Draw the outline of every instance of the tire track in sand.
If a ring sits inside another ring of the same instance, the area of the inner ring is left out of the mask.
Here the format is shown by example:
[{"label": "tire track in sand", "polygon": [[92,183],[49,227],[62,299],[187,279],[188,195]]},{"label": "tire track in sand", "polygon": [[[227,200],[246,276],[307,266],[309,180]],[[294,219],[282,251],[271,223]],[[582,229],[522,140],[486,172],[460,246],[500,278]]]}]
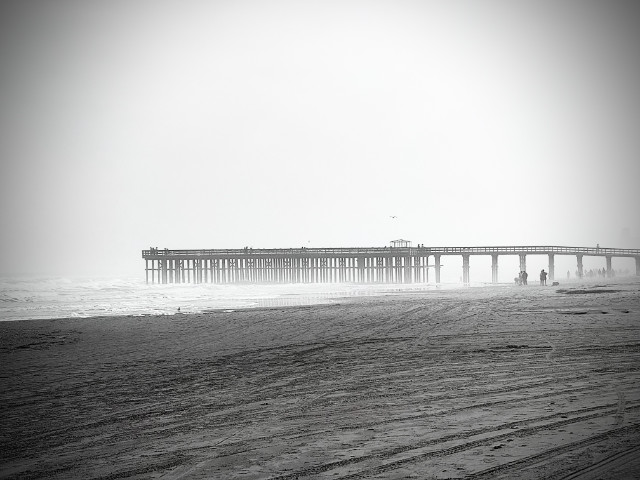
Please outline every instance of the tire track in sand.
[{"label": "tire track in sand", "polygon": [[[584,408],[571,412],[565,412],[542,417],[532,418],[485,428],[469,430],[459,433],[413,443],[404,446],[381,450],[371,454],[328,463],[297,471],[290,474],[274,476],[273,480],[285,480],[323,473],[338,468],[342,468],[371,460],[383,461],[402,454],[405,458],[393,461],[374,467],[338,477],[344,479],[364,478],[389,472],[413,463],[421,462],[429,458],[449,455],[481,446],[487,446],[502,441],[506,441],[513,437],[523,437],[533,435],[542,431],[586,421],[610,416],[616,412],[618,408],[610,408],[616,404],[610,404],[594,407]],[[405,453],[454,441],[463,441],[459,445],[407,456]],[[604,436],[611,434],[612,430],[589,438],[591,443]],[[625,427],[618,430],[626,432],[639,429],[637,425]],[[475,436],[485,436],[485,438],[469,441],[463,440]],[[508,432],[486,437],[489,434],[507,430]],[[635,410],[640,410],[640,404],[628,408]],[[570,414],[577,416],[570,418],[563,418]],[[525,458],[518,462],[525,462]]]}]

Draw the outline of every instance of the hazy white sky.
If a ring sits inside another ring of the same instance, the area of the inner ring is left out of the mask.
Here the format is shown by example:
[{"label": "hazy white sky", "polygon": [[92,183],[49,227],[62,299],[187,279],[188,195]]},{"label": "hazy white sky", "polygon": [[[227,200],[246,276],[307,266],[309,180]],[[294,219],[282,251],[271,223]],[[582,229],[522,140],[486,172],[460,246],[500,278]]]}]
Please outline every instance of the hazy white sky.
[{"label": "hazy white sky", "polygon": [[140,250],[147,247],[194,248],[382,246],[399,237],[434,246],[530,244],[627,247],[640,247],[640,56],[639,9],[617,1],[278,1],[151,1],[19,0],[0,3],[0,273],[103,274],[144,273]]}]

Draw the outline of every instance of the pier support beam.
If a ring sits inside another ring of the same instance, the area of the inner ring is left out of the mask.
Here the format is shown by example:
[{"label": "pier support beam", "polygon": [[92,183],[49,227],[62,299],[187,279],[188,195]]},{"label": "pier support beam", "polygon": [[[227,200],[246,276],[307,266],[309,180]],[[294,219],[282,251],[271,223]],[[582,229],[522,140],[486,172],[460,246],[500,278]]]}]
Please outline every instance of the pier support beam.
[{"label": "pier support beam", "polygon": [[612,276],[612,257],[608,255],[604,258],[606,258],[606,276],[607,278],[611,278]]},{"label": "pier support beam", "polygon": [[461,257],[463,257],[463,281],[464,285],[469,285],[470,281],[469,280],[469,268],[470,270],[469,262],[470,256],[471,255],[465,254]]},{"label": "pier support beam", "polygon": [[492,254],[492,283],[497,285],[498,281],[498,254]]},{"label": "pier support beam", "polygon": [[412,283],[411,272],[411,257],[405,257],[404,260],[404,283]]},{"label": "pier support beam", "polygon": [[441,256],[440,254],[436,254],[434,255],[435,275],[435,280],[436,284],[440,284],[440,279],[441,265],[440,260]]},{"label": "pier support beam", "polygon": [[583,255],[578,253],[577,258],[578,278],[581,279],[583,278]]},{"label": "pier support beam", "polygon": [[429,257],[427,254],[424,259],[424,279],[425,283],[428,283],[429,281],[429,270],[428,266],[429,262]]},{"label": "pier support beam", "polygon": [[519,254],[519,259],[520,271],[526,271],[526,254]]},{"label": "pier support beam", "polygon": [[549,272],[548,271],[549,281],[553,282],[554,280],[554,254],[548,254],[549,260],[549,264],[548,266]]},{"label": "pier support beam", "polygon": [[357,260],[357,267],[358,273],[357,277],[359,283],[365,283],[365,261],[364,257],[358,257]]}]

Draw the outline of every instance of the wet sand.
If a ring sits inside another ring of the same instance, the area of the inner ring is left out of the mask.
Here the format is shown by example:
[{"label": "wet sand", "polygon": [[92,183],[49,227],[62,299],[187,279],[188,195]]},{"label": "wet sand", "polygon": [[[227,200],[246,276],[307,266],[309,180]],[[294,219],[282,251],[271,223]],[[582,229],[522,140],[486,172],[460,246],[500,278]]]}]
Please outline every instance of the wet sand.
[{"label": "wet sand", "polygon": [[400,295],[344,299],[328,305],[286,307],[190,315],[0,322],[0,356],[1,478],[240,478],[244,479],[343,478],[498,478],[502,479],[637,478],[640,471],[640,283],[611,283],[553,287],[509,286],[416,292]]}]

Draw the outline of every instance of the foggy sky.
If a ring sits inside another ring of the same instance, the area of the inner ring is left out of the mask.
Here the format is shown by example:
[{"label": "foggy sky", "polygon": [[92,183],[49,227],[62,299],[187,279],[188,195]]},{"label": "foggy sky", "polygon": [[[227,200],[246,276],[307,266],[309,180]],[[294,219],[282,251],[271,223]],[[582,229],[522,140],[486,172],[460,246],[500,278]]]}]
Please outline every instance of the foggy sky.
[{"label": "foggy sky", "polygon": [[0,16],[0,275],[31,273],[65,275],[143,273],[142,248],[235,248],[384,246],[398,237],[433,246],[516,245],[556,245],[640,248],[640,160],[640,54],[639,13],[633,2],[549,1],[181,1],[28,1],[2,1]]}]

